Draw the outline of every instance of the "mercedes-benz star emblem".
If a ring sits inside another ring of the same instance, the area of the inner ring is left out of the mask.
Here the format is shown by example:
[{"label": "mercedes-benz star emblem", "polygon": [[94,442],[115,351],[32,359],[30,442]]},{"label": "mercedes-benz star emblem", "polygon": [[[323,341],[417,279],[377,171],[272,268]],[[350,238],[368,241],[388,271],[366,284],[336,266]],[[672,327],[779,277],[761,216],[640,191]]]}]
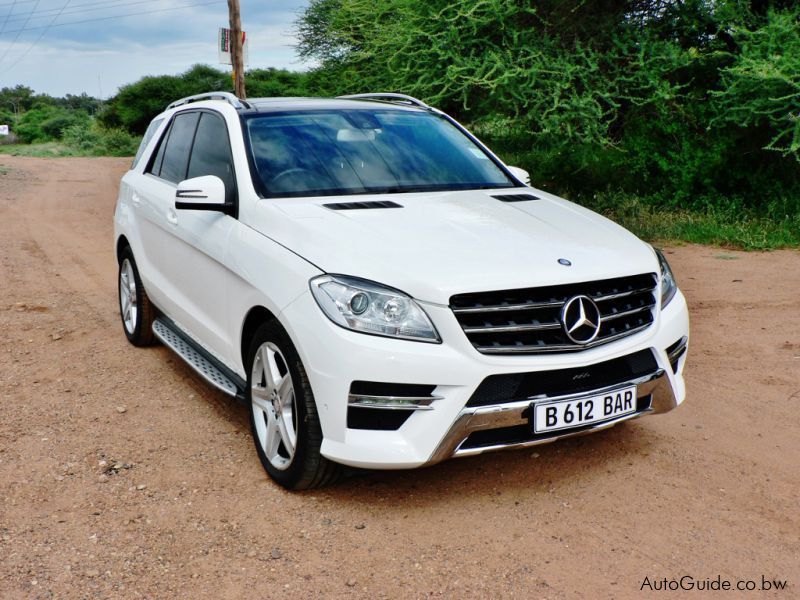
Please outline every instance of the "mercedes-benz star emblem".
[{"label": "mercedes-benz star emblem", "polygon": [[566,302],[561,313],[561,321],[566,334],[574,343],[584,345],[589,343],[596,338],[600,330],[601,316],[598,307],[592,299],[583,295],[573,297]]}]

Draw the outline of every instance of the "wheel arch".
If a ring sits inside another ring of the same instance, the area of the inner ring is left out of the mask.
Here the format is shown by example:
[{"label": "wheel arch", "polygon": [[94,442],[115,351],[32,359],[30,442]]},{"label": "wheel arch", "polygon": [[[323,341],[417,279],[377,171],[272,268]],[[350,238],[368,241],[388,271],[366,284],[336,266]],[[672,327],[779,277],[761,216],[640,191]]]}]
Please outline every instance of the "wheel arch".
[{"label": "wheel arch", "polygon": [[129,242],[125,235],[120,235],[117,241],[116,246],[116,254],[117,262],[120,263],[121,261],[121,255],[124,248],[130,246]]},{"label": "wheel arch", "polygon": [[264,323],[273,320],[278,322],[277,317],[268,309],[259,305],[251,308],[248,312],[243,322],[241,331],[240,342],[240,355],[243,367],[246,369],[247,365],[247,354],[257,329]]}]

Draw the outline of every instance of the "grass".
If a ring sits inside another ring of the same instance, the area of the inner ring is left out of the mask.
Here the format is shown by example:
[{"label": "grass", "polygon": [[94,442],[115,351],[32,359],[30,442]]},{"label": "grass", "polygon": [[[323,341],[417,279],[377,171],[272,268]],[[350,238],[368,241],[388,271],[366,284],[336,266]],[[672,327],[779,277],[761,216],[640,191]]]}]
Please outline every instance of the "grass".
[{"label": "grass", "polygon": [[637,197],[619,194],[599,195],[589,200],[581,199],[580,203],[610,218],[645,240],[663,243],[688,242],[745,250],[767,250],[800,247],[800,214],[785,214],[778,217],[769,217],[750,212],[713,209],[702,211],[658,207]]},{"label": "grass", "polygon": [[58,142],[47,142],[36,144],[22,144],[0,145],[0,154],[8,154],[16,156],[47,157],[61,157],[84,156],[88,155],[66,145]]}]

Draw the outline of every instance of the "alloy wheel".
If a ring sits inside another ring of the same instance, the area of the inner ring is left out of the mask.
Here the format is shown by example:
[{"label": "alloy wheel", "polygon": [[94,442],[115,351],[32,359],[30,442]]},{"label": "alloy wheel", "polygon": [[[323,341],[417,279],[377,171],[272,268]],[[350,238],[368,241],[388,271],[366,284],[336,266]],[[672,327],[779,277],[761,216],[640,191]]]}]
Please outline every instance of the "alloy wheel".
[{"label": "alloy wheel", "polygon": [[284,470],[289,467],[295,454],[297,442],[297,410],[294,386],[284,355],[274,343],[266,342],[261,345],[256,353],[251,372],[251,399],[257,440],[270,464],[278,470]]},{"label": "alloy wheel", "polygon": [[120,304],[123,322],[126,330],[129,334],[133,335],[135,330],[138,310],[136,283],[132,264],[129,259],[125,258],[120,269],[119,286]]}]

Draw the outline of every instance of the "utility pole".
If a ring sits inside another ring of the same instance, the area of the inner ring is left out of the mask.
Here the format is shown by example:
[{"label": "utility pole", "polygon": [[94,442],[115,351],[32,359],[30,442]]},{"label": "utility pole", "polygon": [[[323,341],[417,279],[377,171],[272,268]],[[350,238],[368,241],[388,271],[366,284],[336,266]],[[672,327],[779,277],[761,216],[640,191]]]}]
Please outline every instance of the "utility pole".
[{"label": "utility pole", "polygon": [[232,41],[231,48],[231,53],[234,83],[234,92],[236,96],[242,99],[246,98],[244,71],[244,60],[240,5],[239,0],[228,0],[230,25]]}]

